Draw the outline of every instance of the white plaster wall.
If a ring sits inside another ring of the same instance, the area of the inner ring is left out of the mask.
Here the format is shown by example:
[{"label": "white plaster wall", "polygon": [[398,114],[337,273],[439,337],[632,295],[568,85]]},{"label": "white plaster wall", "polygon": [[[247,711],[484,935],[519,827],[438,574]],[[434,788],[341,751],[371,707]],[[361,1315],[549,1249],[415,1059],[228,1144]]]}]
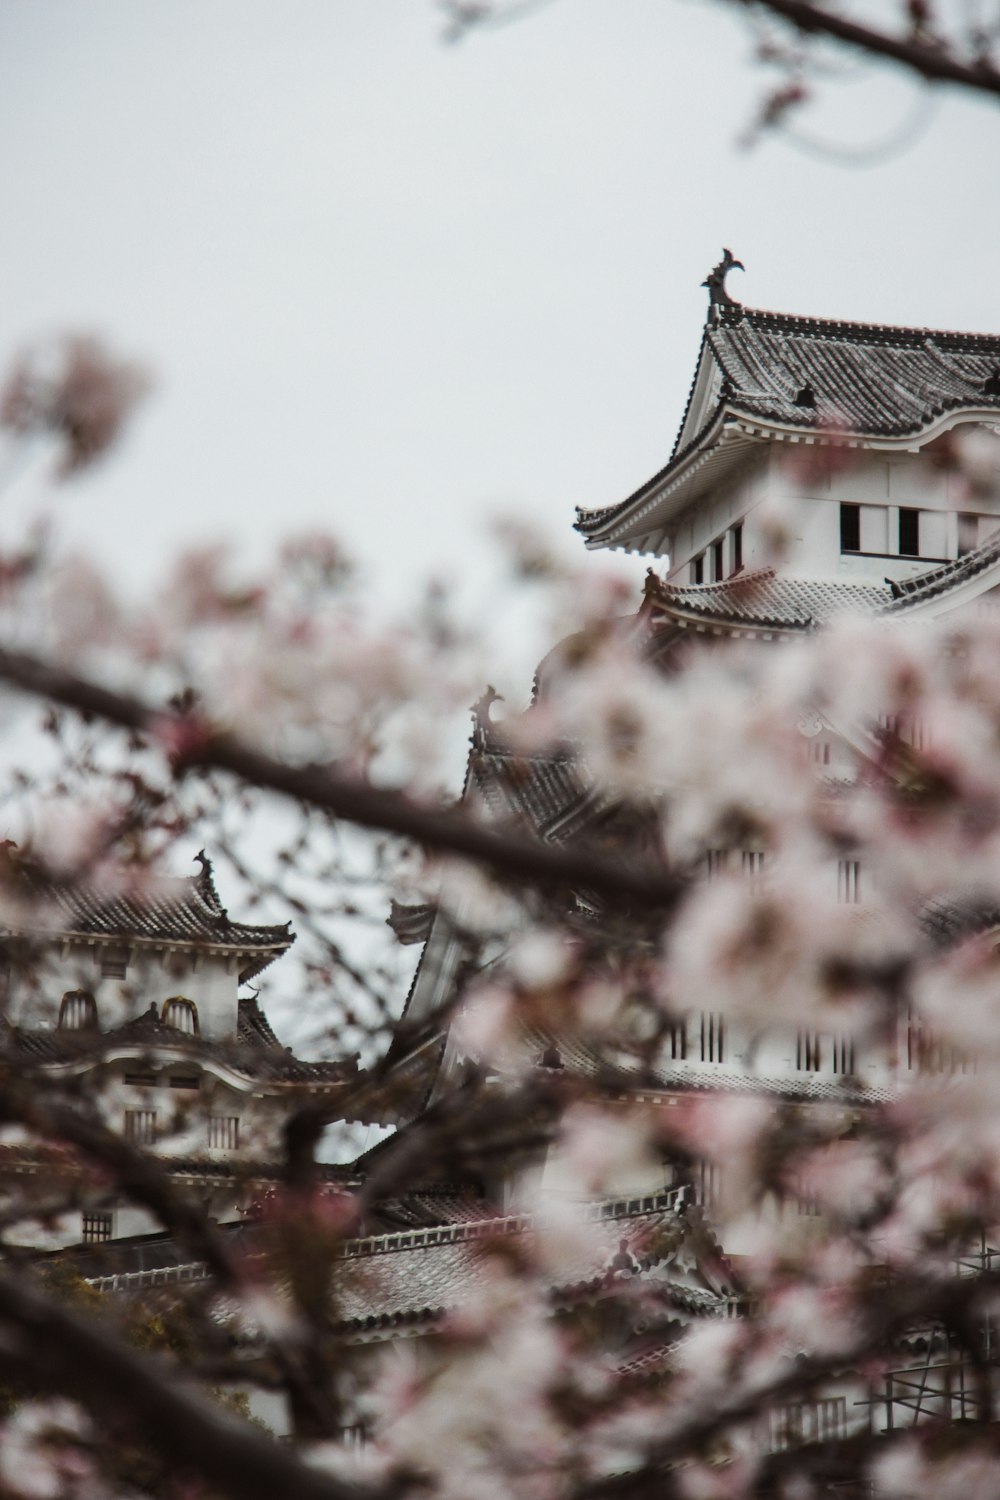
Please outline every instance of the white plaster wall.
[{"label": "white plaster wall", "polygon": [[102,946],[68,945],[62,953],[52,948],[31,961],[30,972],[13,970],[9,988],[9,1017],[14,1024],[25,1027],[56,1026],[63,993],[76,988],[88,990],[95,996],[101,1030],[111,1029],[147,1011],[153,1002],[161,1013],[165,999],[180,994],[196,1004],[201,1034],[212,1041],[234,1037],[238,1021],[238,979],[235,960],[193,953],[159,952],[138,948],[131,951],[124,981],[101,975]]},{"label": "white plaster wall", "polygon": [[[679,516],[674,532],[668,577],[677,583],[687,583],[689,579],[689,564],[693,558],[708,550],[717,538],[724,537],[726,542],[726,576],[731,571],[733,564],[729,531],[733,524],[748,514],[768,492],[769,454],[764,450],[745,470],[709,497],[703,497]],[[711,580],[711,558],[706,556],[705,582]],[[748,565],[746,548],[748,537],[744,534],[744,566]]]},{"label": "white plaster wall", "polygon": [[[782,570],[805,577],[905,578],[925,569],[933,560],[958,556],[958,512],[975,514],[979,518],[978,541],[983,541],[1000,523],[1000,436],[986,429],[972,426],[961,435],[972,440],[977,475],[988,482],[971,495],[966,479],[942,467],[924,452],[875,453],[849,449],[825,466],[819,448],[773,443],[741,473],[682,513],[675,526],[668,577],[678,583],[689,583],[691,559],[705,552],[705,582],[711,581],[710,546],[717,537],[727,536],[726,575],[732,568],[728,532],[737,521],[744,520],[743,556],[747,570],[770,560],[770,526],[764,529],[762,505],[778,505],[789,539]],[[861,505],[862,551],[873,556],[840,556],[839,506],[842,502]],[[898,557],[898,508],[920,509],[920,559]],[[987,489],[990,476],[996,481],[992,493]]]}]

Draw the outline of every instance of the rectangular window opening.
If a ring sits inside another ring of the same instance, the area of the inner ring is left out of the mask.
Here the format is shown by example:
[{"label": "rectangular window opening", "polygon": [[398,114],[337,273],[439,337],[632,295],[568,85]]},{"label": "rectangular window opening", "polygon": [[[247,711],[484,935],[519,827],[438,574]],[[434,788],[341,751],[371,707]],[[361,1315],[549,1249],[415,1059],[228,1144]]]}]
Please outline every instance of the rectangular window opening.
[{"label": "rectangular window opening", "polygon": [[703,1012],[701,1017],[700,1036],[700,1061],[719,1063],[724,1062],[725,1030],[722,1016],[714,1012]]},{"label": "rectangular window opening", "polygon": [[712,547],[713,569],[713,581],[718,582],[722,581],[724,577],[724,540],[720,538],[713,543]]},{"label": "rectangular window opening", "polygon": [[833,1072],[840,1074],[853,1074],[856,1070],[856,1062],[855,1045],[852,1039],[841,1038],[834,1038],[831,1047],[831,1060]]},{"label": "rectangular window opening", "polygon": [[691,561],[691,582],[695,585],[701,585],[704,581],[704,553]]},{"label": "rectangular window opening", "polygon": [[812,1071],[817,1072],[821,1070],[821,1046],[819,1033],[801,1030],[797,1033],[796,1058],[796,1068],[800,1071]]},{"label": "rectangular window opening", "polygon": [[827,1442],[844,1438],[847,1434],[847,1397],[835,1397],[781,1406],[771,1410],[771,1448],[773,1452],[782,1452],[808,1443]]},{"label": "rectangular window opening", "polygon": [[743,525],[740,523],[732,528],[732,570],[733,574],[740,572],[743,566]]},{"label": "rectangular window opening", "polygon": [[741,858],[741,866],[743,875],[750,878],[755,878],[762,875],[764,867],[764,851],[743,850]]},{"label": "rectangular window opening", "polygon": [[169,1080],[170,1087],[176,1089],[199,1090],[200,1082],[198,1075],[172,1075]]},{"label": "rectangular window opening", "polygon": [[670,1060],[685,1060],[687,1056],[687,1021],[682,1019],[669,1025],[666,1032],[665,1041],[665,1051]]},{"label": "rectangular window opening", "polygon": [[81,1218],[81,1237],[84,1244],[106,1243],[112,1239],[113,1217],[111,1212],[91,1212],[83,1211]]},{"label": "rectangular window opening", "polygon": [[840,504],[840,552],[860,552],[860,508],[859,504],[844,503]]},{"label": "rectangular window opening", "polygon": [[720,1179],[720,1170],[717,1164],[702,1160],[698,1163],[697,1174],[697,1191],[699,1204],[704,1207],[711,1207],[717,1200],[719,1195]]},{"label": "rectangular window opening", "polygon": [[920,511],[915,509],[901,508],[899,512],[899,555],[903,557],[919,557],[920,553]]},{"label": "rectangular window opening", "polygon": [[157,1112],[153,1110],[126,1110],[124,1117],[124,1132],[126,1139],[137,1145],[153,1144],[156,1139],[156,1128]]},{"label": "rectangular window opening", "polygon": [[860,899],[860,861],[846,859],[838,861],[838,901],[843,904],[857,904]]},{"label": "rectangular window opening", "polygon": [[210,1149],[238,1149],[239,1123],[238,1117],[232,1117],[210,1116],[208,1120],[208,1145]]},{"label": "rectangular window opening", "polygon": [[101,977],[124,980],[127,976],[127,953],[123,950],[106,950],[101,960]]}]

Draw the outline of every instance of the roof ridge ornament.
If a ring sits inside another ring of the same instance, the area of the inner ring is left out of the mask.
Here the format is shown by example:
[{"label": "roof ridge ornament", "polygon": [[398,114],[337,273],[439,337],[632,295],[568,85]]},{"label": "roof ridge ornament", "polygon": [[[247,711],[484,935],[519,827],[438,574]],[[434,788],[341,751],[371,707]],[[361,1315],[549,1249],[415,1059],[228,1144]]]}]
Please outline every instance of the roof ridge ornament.
[{"label": "roof ridge ornament", "polygon": [[212,862],[203,848],[194,857],[194,861],[200,864],[201,868],[199,874],[195,877],[201,895],[210,911],[224,921],[229,922],[228,912],[222,903],[214,884],[214,875]]},{"label": "roof ridge ornament", "polygon": [[492,705],[497,702],[504,702],[503,695],[496,692],[492,685],[488,685],[485,690],[471,707],[471,713],[473,724],[472,745],[478,749],[484,748],[490,737],[490,732],[494,726],[491,714]]},{"label": "roof ridge ornament", "polygon": [[713,309],[720,307],[738,307],[742,305],[731,297],[726,289],[725,282],[728,273],[734,269],[745,270],[743,263],[734,257],[730,249],[723,246],[723,256],[701,284],[709,290],[709,316],[714,317]]}]

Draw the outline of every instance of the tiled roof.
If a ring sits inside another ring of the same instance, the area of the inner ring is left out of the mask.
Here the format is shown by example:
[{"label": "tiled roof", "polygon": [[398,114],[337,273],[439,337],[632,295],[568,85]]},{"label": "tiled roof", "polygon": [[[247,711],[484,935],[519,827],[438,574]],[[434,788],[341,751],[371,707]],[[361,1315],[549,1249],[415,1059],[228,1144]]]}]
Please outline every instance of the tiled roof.
[{"label": "tiled roof", "polygon": [[429,935],[436,909],[432,903],[407,904],[398,902],[392,897],[390,914],[386,921],[400,945],[408,945],[425,942]]},{"label": "tiled roof", "polygon": [[[509,1237],[531,1237],[537,1222],[528,1214],[349,1241],[341,1256],[357,1274],[345,1278],[340,1295],[340,1313],[347,1331],[361,1332],[406,1321],[429,1322],[466,1300],[483,1282],[484,1266],[478,1250]],[[551,1281],[550,1294],[557,1305],[603,1294],[615,1285],[616,1262],[626,1255],[631,1274],[647,1273],[670,1261],[683,1238],[692,1232],[683,1216],[683,1189],[670,1191],[579,1207],[587,1223],[575,1254],[563,1262]],[[719,1315],[729,1307],[725,1295],[664,1280],[656,1285],[674,1306],[702,1314]]]},{"label": "tiled roof", "polygon": [[881,613],[892,606],[894,596],[888,585],[779,577],[770,567],[735,576],[723,582],[701,585],[673,585],[654,580],[647,588],[647,597],[654,622],[658,612],[691,616],[706,621],[763,628],[807,630],[842,613]]},{"label": "tiled roof", "polygon": [[[827,440],[839,435],[859,442],[901,440],[929,430],[946,414],[1000,412],[1000,336],[807,318],[746,308],[736,303],[718,308],[706,328],[692,393],[672,456],[663,469],[622,502],[594,509],[578,509],[576,528],[594,544],[624,541],[621,525],[654,493],[694,463],[703,464],[740,419],[754,427],[782,429]],[[706,359],[715,372],[716,395],[709,408],[696,414],[698,431],[688,432],[693,399]]]},{"label": "tiled roof", "polygon": [[898,613],[926,600],[943,595],[965,582],[976,577],[1000,559],[1000,529],[977,547],[960,558],[931,568],[907,579],[889,584],[894,599],[887,610]]},{"label": "tiled roof", "polygon": [[237,1036],[239,1041],[251,1046],[271,1048],[280,1048],[282,1045],[273,1030],[255,995],[249,997],[239,997]]},{"label": "tiled roof", "polygon": [[495,743],[486,748],[473,748],[469,764],[469,776],[493,818],[522,820],[538,836],[545,838],[555,825],[592,806],[595,799],[594,789],[588,786],[579,762],[568,754],[553,753],[547,756],[522,756]]},{"label": "tiled roof", "polygon": [[680,617],[737,628],[807,631],[826,623],[838,615],[858,613],[900,617],[930,601],[942,599],[1000,562],[1000,530],[977,547],[961,558],[935,566],[906,580],[880,583],[843,582],[839,580],[780,577],[771,567],[738,574],[722,582],[699,585],[665,583],[649,573],[646,588],[646,607],[649,623],[655,626],[658,616],[670,620]]},{"label": "tiled roof", "polygon": [[152,878],[133,887],[107,892],[79,880],[58,882],[27,861],[7,853],[4,894],[11,909],[5,912],[7,931],[81,936],[105,939],[126,945],[136,942],[221,947],[247,955],[249,961],[239,973],[243,982],[256,974],[295,941],[289,925],[256,925],[233,922],[217,894],[209,861],[200,855],[201,872],[193,877]]},{"label": "tiled roof", "polygon": [[943,949],[958,943],[965,939],[1000,927],[1000,910],[996,900],[976,891],[963,894],[934,898],[927,902],[920,914],[920,925],[934,946]]},{"label": "tiled roof", "polygon": [[[490,1244],[532,1236],[537,1223],[530,1215],[513,1215],[380,1235],[346,1242],[336,1257],[340,1264],[336,1285],[339,1330],[353,1338],[377,1337],[402,1325],[431,1325],[474,1295],[488,1274],[483,1254]],[[647,1274],[669,1264],[686,1235],[698,1237],[697,1216],[693,1227],[685,1223],[682,1190],[670,1191],[578,1207],[587,1225],[575,1251],[552,1277],[548,1293],[557,1307],[607,1295],[626,1279]],[[204,1265],[162,1260],[153,1266],[146,1252],[146,1268],[90,1280],[107,1290],[140,1291],[165,1280],[192,1281],[208,1276]],[[724,1316],[732,1306],[729,1296],[656,1275],[656,1287],[665,1302],[680,1311],[706,1316]],[[623,1258],[628,1269],[617,1269]]]},{"label": "tiled roof", "polygon": [[420,1227],[429,1227],[446,1224],[475,1222],[489,1215],[484,1200],[456,1187],[451,1192],[430,1190],[410,1192],[400,1197],[380,1201],[377,1206],[377,1215],[387,1232]]},{"label": "tiled roof", "polygon": [[706,339],[724,378],[726,403],[734,409],[789,425],[821,431],[845,431],[870,436],[902,436],[919,433],[945,412],[964,409],[1000,409],[1000,336],[816,319],[749,309],[736,304],[719,309],[718,320],[706,329]]}]

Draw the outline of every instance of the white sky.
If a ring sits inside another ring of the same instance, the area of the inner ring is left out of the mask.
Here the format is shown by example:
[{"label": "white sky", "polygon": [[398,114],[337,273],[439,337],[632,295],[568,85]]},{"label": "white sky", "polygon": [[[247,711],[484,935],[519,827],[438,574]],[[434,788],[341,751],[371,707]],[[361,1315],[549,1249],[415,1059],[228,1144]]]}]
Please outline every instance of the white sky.
[{"label": "white sky", "polygon": [[[37,334],[63,328],[95,329],[151,365],[159,383],[118,458],[66,493],[66,522],[132,580],[145,578],[184,539],[238,535],[259,551],[285,530],[322,524],[341,534],[372,570],[376,597],[388,597],[414,574],[472,572],[484,565],[474,537],[483,517],[507,506],[536,518],[573,547],[573,505],[616,502],[665,462],[686,397],[706,305],[699,283],[727,243],[749,267],[731,286],[748,304],[804,313],[997,330],[996,247],[1000,238],[1000,109],[942,93],[929,128],[902,156],[864,171],[823,164],[774,139],[747,153],[735,145],[765,87],[744,23],[727,7],[696,0],[558,0],[528,21],[443,46],[441,13],[422,0],[0,0],[0,159],[4,228],[0,241],[0,360]],[[892,131],[914,105],[907,80],[853,64],[809,125],[845,145]]]}]

